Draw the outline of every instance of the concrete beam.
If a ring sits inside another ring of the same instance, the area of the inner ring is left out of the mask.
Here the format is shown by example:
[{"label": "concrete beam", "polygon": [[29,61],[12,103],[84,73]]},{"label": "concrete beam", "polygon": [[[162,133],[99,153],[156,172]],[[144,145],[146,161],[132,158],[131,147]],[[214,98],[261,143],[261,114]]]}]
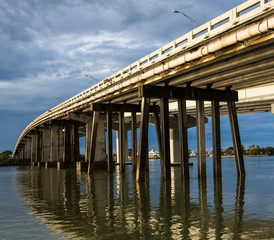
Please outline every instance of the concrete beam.
[{"label": "concrete beam", "polygon": [[90,122],[92,120],[92,116],[86,113],[70,113],[63,119],[66,119],[75,121],[83,123],[87,123],[86,124]]},{"label": "concrete beam", "polygon": [[161,98],[165,98],[170,99],[168,98],[179,99],[192,100],[213,101],[213,100],[217,101],[221,101],[225,102],[230,101],[238,101],[238,93],[235,91],[227,90],[205,89],[198,88],[192,87],[184,87],[164,86],[142,85],[138,87],[138,93],[139,97]]},{"label": "concrete beam", "polygon": [[[96,103],[92,103],[90,106],[90,110],[93,111],[102,111],[107,112],[105,111],[118,112],[141,112],[141,105],[133,104],[118,104],[110,103],[106,104]],[[152,112],[158,112],[160,111],[160,107],[158,106],[150,106],[149,111]]]}]

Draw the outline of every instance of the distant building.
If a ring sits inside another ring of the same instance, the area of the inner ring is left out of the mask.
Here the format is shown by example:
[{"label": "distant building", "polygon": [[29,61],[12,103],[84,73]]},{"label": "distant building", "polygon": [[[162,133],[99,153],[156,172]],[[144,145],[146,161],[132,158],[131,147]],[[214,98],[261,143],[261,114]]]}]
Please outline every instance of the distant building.
[{"label": "distant building", "polygon": [[189,157],[197,157],[197,153],[194,151],[192,151],[189,155]]},{"label": "distant building", "polygon": [[231,146],[230,148],[224,149],[222,149],[222,155],[226,156],[233,155],[235,154],[233,153],[235,153],[233,148]]},{"label": "distant building", "polygon": [[159,158],[160,157],[159,152],[159,151],[152,149],[149,151],[149,158]]}]

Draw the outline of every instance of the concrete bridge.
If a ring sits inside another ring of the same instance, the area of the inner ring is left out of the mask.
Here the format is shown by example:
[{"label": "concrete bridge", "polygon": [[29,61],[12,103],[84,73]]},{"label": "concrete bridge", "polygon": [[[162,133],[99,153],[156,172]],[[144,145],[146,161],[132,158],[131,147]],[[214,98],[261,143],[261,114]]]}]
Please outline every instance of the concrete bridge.
[{"label": "concrete bridge", "polygon": [[[142,180],[146,177],[148,168],[148,122],[155,123],[162,168],[162,176],[166,179],[170,178],[170,160],[180,160],[183,178],[189,178],[188,163],[188,151],[187,128],[197,125],[198,169],[200,179],[206,177],[205,144],[205,126],[206,116],[212,116],[212,121],[214,172],[215,177],[221,176],[220,114],[229,114],[234,146],[237,171],[239,176],[244,175],[245,171],[237,118],[237,113],[259,112],[270,111],[274,112],[274,68],[274,33],[274,0],[250,0],[244,3],[195,29],[133,63],[71,98],[44,113],[30,123],[24,130],[18,140],[12,158],[23,159],[30,159],[33,165],[58,166],[71,165],[75,166],[88,165],[88,173],[98,166],[105,167],[112,173],[114,165],[112,135],[114,129],[118,130],[119,162],[121,173],[125,170],[127,152],[126,125],[132,132],[132,168],[136,173],[136,180]],[[79,142],[79,136],[86,136],[85,161],[80,163]],[[140,126],[138,152],[137,149],[137,124]],[[174,148],[179,150],[176,156]],[[107,134],[107,142],[105,138],[105,130]]]}]

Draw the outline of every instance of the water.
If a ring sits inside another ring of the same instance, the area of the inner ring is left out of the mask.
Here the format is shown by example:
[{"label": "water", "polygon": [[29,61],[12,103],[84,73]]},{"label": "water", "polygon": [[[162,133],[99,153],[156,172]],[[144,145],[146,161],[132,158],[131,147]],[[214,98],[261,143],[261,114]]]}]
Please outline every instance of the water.
[{"label": "water", "polygon": [[165,182],[161,181],[160,164],[157,160],[150,161],[150,169],[149,180],[141,183],[136,183],[131,172],[131,166],[127,166],[126,173],[123,177],[117,170],[112,177],[103,171],[97,171],[90,177],[84,172],[77,172],[71,169],[67,169],[19,167],[0,167],[0,239],[144,239],[274,239],[274,157],[259,157],[255,158],[245,158],[246,178],[237,179],[234,158],[223,158],[222,166],[223,170],[223,179],[214,184],[212,173],[212,158],[207,158],[207,181],[199,181],[197,175],[197,164],[196,159],[190,159],[195,164],[190,169],[190,181],[183,184],[180,177],[180,167],[172,167],[172,180]]}]

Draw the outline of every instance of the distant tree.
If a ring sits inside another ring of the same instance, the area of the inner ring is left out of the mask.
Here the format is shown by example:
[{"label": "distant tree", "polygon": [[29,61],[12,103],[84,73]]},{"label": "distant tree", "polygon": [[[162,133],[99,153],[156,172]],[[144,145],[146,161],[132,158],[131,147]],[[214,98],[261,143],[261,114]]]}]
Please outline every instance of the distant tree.
[{"label": "distant tree", "polygon": [[0,154],[0,161],[3,161],[9,159],[12,154],[13,153],[9,150],[5,151],[1,153]]},{"label": "distant tree", "polygon": [[265,148],[264,149],[264,154],[269,155],[274,155],[274,148],[272,147],[267,147]]}]

